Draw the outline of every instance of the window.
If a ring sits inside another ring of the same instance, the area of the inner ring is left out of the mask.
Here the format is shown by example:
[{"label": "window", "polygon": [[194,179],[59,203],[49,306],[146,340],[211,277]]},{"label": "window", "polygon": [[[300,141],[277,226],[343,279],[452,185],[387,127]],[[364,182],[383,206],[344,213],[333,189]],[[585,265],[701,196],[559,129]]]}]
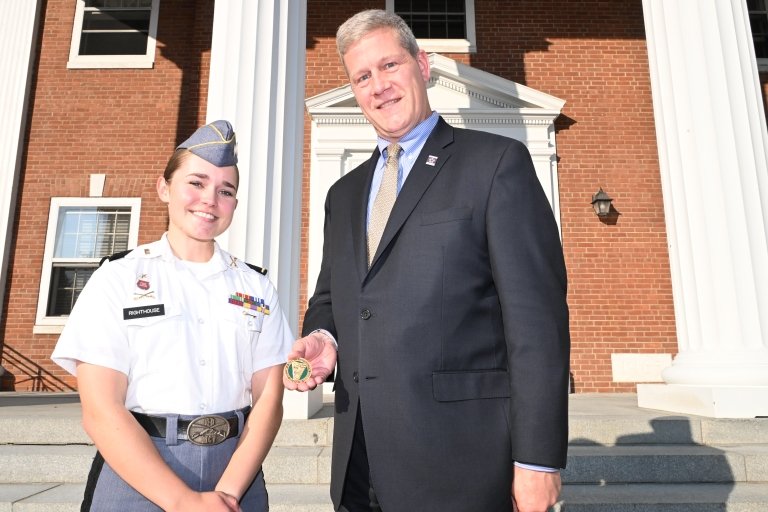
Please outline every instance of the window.
[{"label": "window", "polygon": [[74,21],[68,68],[149,68],[153,66],[154,60],[159,0],[77,0]]},{"label": "window", "polygon": [[59,333],[84,286],[97,267],[101,258],[136,246],[138,237],[138,223],[140,208],[140,198],[52,198],[45,248],[35,333]]},{"label": "window", "polygon": [[425,51],[436,52],[470,53],[476,51],[474,13],[474,0],[386,0],[386,9],[395,12],[405,20],[413,31],[419,42],[420,47]]},{"label": "window", "polygon": [[747,0],[748,11],[758,66],[760,70],[768,70],[768,0]]}]

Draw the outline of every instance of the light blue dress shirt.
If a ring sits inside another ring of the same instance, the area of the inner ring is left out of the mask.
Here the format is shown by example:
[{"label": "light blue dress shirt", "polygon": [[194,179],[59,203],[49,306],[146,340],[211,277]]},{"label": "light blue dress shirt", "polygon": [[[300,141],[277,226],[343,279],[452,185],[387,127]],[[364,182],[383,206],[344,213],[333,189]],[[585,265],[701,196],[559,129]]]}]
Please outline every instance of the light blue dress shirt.
[{"label": "light blue dress shirt", "polygon": [[[415,127],[398,142],[401,147],[401,154],[399,160],[397,191],[399,193],[427,139],[435,127],[439,118],[438,114],[433,111],[431,115]],[[386,154],[387,148],[391,142],[379,137],[377,143],[380,152],[380,156],[375,169],[368,202],[366,226],[368,222],[376,195],[380,187],[383,176],[387,155]]]}]

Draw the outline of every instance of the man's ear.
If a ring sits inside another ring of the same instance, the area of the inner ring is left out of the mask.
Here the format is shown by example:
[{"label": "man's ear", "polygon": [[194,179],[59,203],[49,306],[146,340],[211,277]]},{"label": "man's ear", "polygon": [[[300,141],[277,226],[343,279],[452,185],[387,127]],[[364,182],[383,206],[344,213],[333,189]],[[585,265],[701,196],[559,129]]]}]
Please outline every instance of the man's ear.
[{"label": "man's ear", "polygon": [[169,184],[163,176],[159,176],[156,183],[156,187],[159,198],[165,203],[169,203]]},{"label": "man's ear", "polygon": [[429,80],[431,75],[431,71],[429,62],[429,58],[427,54],[424,50],[419,50],[416,59],[419,66],[422,77],[426,84]]}]

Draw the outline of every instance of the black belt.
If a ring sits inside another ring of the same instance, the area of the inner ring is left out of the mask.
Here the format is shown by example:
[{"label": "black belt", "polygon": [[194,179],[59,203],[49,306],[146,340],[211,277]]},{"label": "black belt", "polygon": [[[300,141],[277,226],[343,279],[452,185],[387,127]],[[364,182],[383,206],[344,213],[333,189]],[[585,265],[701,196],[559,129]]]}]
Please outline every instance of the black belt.
[{"label": "black belt", "polygon": [[[186,419],[178,419],[176,437],[180,440],[185,440],[198,445],[216,445],[227,439],[235,437],[239,434],[239,423],[237,415],[227,418],[217,415],[205,415],[190,420]],[[145,414],[131,411],[132,415],[151,437],[166,438],[166,430],[167,418],[162,416],[152,416]],[[244,422],[250,411],[250,406],[243,410]]]}]

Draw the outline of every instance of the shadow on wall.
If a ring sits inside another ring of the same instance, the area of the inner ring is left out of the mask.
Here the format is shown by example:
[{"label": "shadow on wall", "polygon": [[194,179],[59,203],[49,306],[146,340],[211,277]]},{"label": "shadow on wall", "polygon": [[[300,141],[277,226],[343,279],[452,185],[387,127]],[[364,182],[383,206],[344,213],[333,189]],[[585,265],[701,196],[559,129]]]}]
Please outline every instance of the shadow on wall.
[{"label": "shadow on wall", "polygon": [[2,347],[2,366],[0,366],[0,391],[15,391],[17,385],[22,385],[26,389],[33,391],[75,391],[75,388],[46,370],[33,360],[7,344]]}]

